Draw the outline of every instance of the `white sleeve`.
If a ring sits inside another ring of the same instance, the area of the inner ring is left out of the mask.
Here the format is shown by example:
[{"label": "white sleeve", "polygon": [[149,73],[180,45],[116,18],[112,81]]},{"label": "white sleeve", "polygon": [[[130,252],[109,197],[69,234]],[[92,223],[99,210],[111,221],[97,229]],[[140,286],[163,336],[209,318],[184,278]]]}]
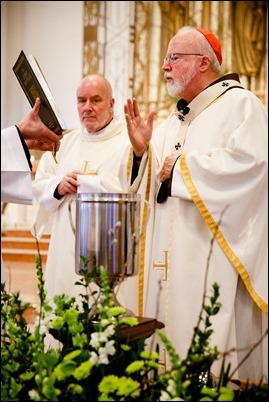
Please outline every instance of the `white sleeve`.
[{"label": "white sleeve", "polygon": [[15,126],[11,126],[11,127],[1,130],[1,201],[24,204],[32,204],[32,199],[31,171],[17,130]]}]

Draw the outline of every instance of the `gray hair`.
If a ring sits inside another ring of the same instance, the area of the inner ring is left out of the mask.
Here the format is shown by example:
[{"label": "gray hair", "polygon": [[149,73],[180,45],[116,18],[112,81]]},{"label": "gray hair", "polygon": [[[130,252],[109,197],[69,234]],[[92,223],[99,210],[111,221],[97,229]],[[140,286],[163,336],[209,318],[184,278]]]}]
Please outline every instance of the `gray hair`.
[{"label": "gray hair", "polygon": [[185,26],[180,28],[177,32],[177,34],[179,34],[187,32],[193,32],[197,33],[197,38],[196,36],[194,44],[195,48],[195,52],[208,55],[211,61],[211,67],[214,72],[220,72],[221,68],[220,64],[215,53],[213,49],[203,34],[191,26]]}]

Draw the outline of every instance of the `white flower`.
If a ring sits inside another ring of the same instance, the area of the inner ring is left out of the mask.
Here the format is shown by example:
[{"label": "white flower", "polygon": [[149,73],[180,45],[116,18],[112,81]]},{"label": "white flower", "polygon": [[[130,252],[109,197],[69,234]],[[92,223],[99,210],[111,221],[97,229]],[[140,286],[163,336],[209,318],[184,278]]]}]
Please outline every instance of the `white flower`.
[{"label": "white flower", "polygon": [[185,400],[179,397],[177,397],[171,398],[169,394],[165,391],[161,391],[160,401],[183,401]]},{"label": "white flower", "polygon": [[95,348],[98,348],[99,344],[99,333],[95,332],[96,333],[92,333],[91,336],[90,345]]},{"label": "white flower", "polygon": [[116,351],[115,347],[113,346],[114,344],[114,340],[111,340],[106,343],[104,347],[100,347],[98,353],[99,351],[99,363],[102,364],[107,364],[109,363],[108,358],[109,355],[114,355]]},{"label": "white flower", "polygon": [[[109,361],[106,353],[105,352],[104,348],[100,348],[100,351],[98,363],[101,364],[108,365],[109,363]],[[102,349],[104,350],[101,350]]]},{"label": "white flower", "polygon": [[109,337],[110,337],[114,335],[115,331],[115,328],[112,324],[108,326],[105,330],[106,331],[104,331],[108,338]]},{"label": "white flower", "polygon": [[167,392],[162,390],[161,393],[159,400],[160,398],[160,401],[170,401],[170,396]]},{"label": "white flower", "polygon": [[165,391],[161,391],[160,401],[183,401],[183,399],[182,399],[176,395],[176,384],[174,380],[173,379],[169,379],[168,381],[167,392]]},{"label": "white flower", "polygon": [[28,392],[30,393],[28,393],[31,400],[39,401],[40,399],[39,393],[34,389],[33,389]]},{"label": "white flower", "polygon": [[109,323],[109,320],[107,319],[101,319],[100,323],[102,327],[107,327]]},{"label": "white flower", "polygon": [[98,363],[99,358],[97,353],[93,351],[91,353],[90,361],[93,365],[97,365]]},{"label": "white flower", "polygon": [[48,333],[50,328],[52,328],[52,323],[55,317],[55,314],[49,314],[44,317],[44,318],[40,320],[40,317],[36,317],[35,322],[35,326],[39,326],[39,330],[40,334],[46,334]]},{"label": "white flower", "polygon": [[100,345],[100,343],[104,343],[107,342],[107,337],[105,333],[103,332],[95,332],[91,334],[91,337],[90,344],[92,347],[97,349]]},{"label": "white flower", "polygon": [[36,326],[40,325],[39,330],[40,334],[46,334],[48,333],[50,328],[52,328],[52,317],[50,316],[46,316],[44,319],[40,320],[40,324],[39,322],[39,318],[37,317],[36,316],[35,322],[35,326]]},{"label": "white flower", "polygon": [[115,341],[113,340],[108,341],[105,345],[104,349],[105,349],[107,354],[112,356],[113,355],[115,354],[116,350],[114,346]]}]

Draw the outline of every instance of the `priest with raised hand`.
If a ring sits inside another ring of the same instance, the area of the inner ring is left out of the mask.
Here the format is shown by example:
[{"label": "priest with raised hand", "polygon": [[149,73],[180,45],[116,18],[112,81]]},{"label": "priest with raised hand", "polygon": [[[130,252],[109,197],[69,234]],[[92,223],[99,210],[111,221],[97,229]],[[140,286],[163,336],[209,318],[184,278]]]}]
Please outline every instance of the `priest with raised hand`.
[{"label": "priest with raised hand", "polygon": [[[260,381],[263,375],[268,375],[267,335],[263,342],[259,342],[268,327],[267,317],[268,313],[267,209],[268,183],[268,116],[262,103],[255,95],[241,85],[238,75],[233,73],[221,76],[222,53],[219,38],[204,28],[182,27],[170,41],[162,68],[169,95],[180,99],[174,112],[153,131],[154,111],[150,112],[146,121],[142,120],[136,99],[128,99],[125,108],[127,127],[133,150],[133,173],[129,191],[140,192],[150,202],[151,208],[146,234],[143,239],[140,269],[138,280],[138,315],[154,317],[165,324],[165,332],[183,360],[186,356],[199,315],[204,295],[211,296],[212,284],[217,283],[220,287],[221,310],[212,320],[212,345],[216,345],[221,353],[232,351],[226,357],[226,363],[230,362],[234,378]],[[212,367],[213,374],[219,377],[222,361],[221,357]],[[244,360],[250,349],[258,343],[248,358]]]}]

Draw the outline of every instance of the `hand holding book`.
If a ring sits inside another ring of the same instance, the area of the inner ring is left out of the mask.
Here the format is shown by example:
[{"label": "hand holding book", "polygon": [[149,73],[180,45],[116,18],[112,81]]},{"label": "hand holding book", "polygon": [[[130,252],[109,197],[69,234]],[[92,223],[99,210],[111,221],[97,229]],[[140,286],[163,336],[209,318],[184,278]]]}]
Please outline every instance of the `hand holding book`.
[{"label": "hand holding book", "polygon": [[56,151],[59,149],[60,143],[61,138],[62,140],[62,135],[56,134],[47,127],[41,120],[38,113],[41,105],[41,100],[37,97],[35,104],[31,110],[23,119],[17,126],[20,134],[26,143],[28,149],[32,149],[44,151],[51,151],[54,146]]},{"label": "hand holding book", "polygon": [[[65,122],[61,116],[51,92],[40,68],[36,60],[33,55],[26,55],[22,50],[14,66],[13,70],[29,102],[33,108],[37,98],[40,98],[41,104],[39,111],[39,116],[41,120],[50,130],[59,135],[62,135],[63,131],[67,128]],[[55,157],[56,155],[57,146],[55,144],[52,152],[54,159],[57,162]]]}]

